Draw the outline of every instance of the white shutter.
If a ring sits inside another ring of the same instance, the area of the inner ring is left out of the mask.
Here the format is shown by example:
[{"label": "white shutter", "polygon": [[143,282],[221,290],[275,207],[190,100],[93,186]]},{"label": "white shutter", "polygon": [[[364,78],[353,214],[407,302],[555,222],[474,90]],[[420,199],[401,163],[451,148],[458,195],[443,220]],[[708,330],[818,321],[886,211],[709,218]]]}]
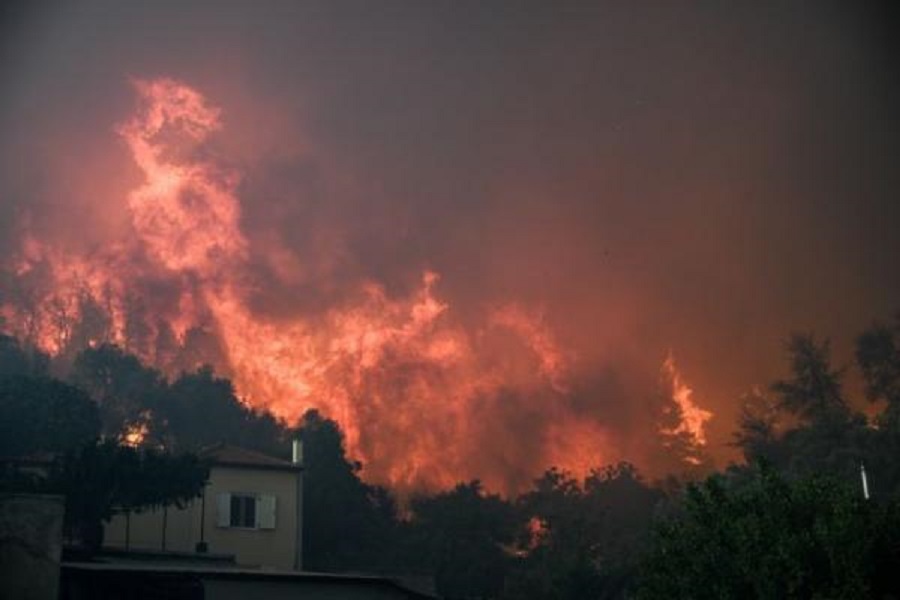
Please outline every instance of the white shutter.
[{"label": "white shutter", "polygon": [[276,523],[276,497],[271,495],[260,495],[257,499],[256,511],[257,525],[258,529],[275,529]]},{"label": "white shutter", "polygon": [[231,519],[231,493],[220,493],[217,497],[217,526],[226,528],[230,527]]}]

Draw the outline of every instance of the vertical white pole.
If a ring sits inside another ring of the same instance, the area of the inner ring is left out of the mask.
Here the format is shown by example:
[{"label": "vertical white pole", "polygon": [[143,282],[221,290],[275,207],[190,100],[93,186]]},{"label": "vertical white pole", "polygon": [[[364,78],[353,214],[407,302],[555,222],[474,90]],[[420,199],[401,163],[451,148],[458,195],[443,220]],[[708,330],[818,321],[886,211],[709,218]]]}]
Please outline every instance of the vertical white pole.
[{"label": "vertical white pole", "polygon": [[292,446],[292,462],[297,467],[296,478],[297,476],[296,493],[296,527],[295,544],[294,569],[298,571],[302,570],[303,564],[302,548],[303,538],[302,534],[303,528],[303,448],[301,439],[294,439]]},{"label": "vertical white pole", "polygon": [[303,448],[302,441],[298,439],[294,439],[292,445],[292,460],[293,464],[302,466],[303,462]]},{"label": "vertical white pole", "polygon": [[864,498],[867,500],[870,498],[866,473],[865,468],[863,463],[860,463],[860,470],[862,486]]}]

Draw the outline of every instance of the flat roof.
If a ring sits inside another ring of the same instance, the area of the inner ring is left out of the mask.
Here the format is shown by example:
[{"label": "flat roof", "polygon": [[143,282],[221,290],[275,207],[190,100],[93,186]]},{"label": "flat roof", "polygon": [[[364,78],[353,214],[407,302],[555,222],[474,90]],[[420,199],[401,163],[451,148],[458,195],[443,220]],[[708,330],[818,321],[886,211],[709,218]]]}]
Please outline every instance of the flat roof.
[{"label": "flat roof", "polygon": [[266,568],[216,567],[201,565],[177,565],[145,564],[135,563],[62,561],[61,568],[70,573],[98,574],[105,573],[124,575],[178,575],[189,576],[205,579],[265,581],[274,582],[302,582],[348,584],[363,584],[387,586],[397,588],[416,597],[432,599],[439,597],[434,594],[429,593],[410,585],[400,577],[351,573],[328,573],[271,569]]}]

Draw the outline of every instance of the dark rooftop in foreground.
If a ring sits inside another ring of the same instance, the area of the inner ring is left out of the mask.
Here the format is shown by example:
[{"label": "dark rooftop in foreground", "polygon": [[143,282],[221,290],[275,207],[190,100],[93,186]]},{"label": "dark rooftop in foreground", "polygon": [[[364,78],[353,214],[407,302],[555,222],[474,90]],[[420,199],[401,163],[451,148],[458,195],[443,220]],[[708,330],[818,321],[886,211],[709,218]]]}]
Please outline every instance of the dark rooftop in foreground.
[{"label": "dark rooftop in foreground", "polygon": [[120,598],[120,593],[137,594],[130,597],[142,600],[161,597],[189,600],[204,598],[227,598],[255,596],[261,593],[270,594],[272,598],[304,597],[313,598],[372,598],[422,600],[438,598],[431,587],[408,578],[349,573],[341,574],[254,569],[197,563],[167,564],[124,561],[120,559],[107,562],[62,562],[62,596],[64,600],[86,597],[107,598]]}]

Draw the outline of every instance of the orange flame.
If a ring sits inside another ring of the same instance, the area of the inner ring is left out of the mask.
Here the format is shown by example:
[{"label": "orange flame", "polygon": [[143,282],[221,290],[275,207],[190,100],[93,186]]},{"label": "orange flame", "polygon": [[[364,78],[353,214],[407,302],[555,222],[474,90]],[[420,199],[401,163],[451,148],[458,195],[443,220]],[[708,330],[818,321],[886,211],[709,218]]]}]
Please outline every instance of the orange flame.
[{"label": "orange flame", "polygon": [[[676,413],[679,417],[679,422],[671,427],[662,427],[661,432],[669,434],[685,434],[696,448],[701,448],[707,445],[706,432],[706,423],[712,418],[713,413],[699,407],[692,398],[693,391],[685,382],[682,375],[676,367],[673,353],[670,351],[662,366],[663,379],[671,386],[671,399],[677,409]],[[688,461],[696,464],[699,460],[689,456]]]},{"label": "orange flame", "polygon": [[143,445],[149,432],[149,428],[147,423],[140,422],[129,425],[120,436],[121,443],[126,446],[136,448]]},{"label": "orange flame", "polygon": [[[337,420],[345,432],[348,453],[365,464],[365,477],[403,489],[418,487],[446,488],[465,478],[478,477],[495,489],[513,491],[548,466],[542,459],[583,474],[606,455],[608,443],[602,426],[569,416],[563,403],[570,390],[571,354],[560,347],[541,314],[513,303],[490,310],[480,327],[466,328],[456,320],[451,306],[438,293],[440,275],[429,270],[422,274],[419,285],[405,295],[390,295],[378,281],[359,281],[351,296],[315,318],[274,318],[254,312],[248,298],[262,286],[251,269],[252,248],[240,225],[239,176],[210,160],[209,145],[222,127],[222,113],[193,88],[171,79],[132,82],[139,99],[136,112],[116,129],[143,175],[143,183],[127,196],[132,230],[107,248],[83,256],[44,244],[28,235],[11,269],[24,280],[45,273],[49,285],[31,287],[34,296],[3,305],[3,315],[22,335],[54,355],[103,342],[115,342],[164,369],[173,365],[170,355],[189,344],[189,332],[202,329],[215,339],[221,354],[201,357],[231,377],[243,401],[293,421],[312,407]],[[263,250],[280,265],[275,274],[289,283],[299,262],[289,250],[276,244]],[[141,428],[125,431],[124,441],[137,444],[144,438]],[[522,435],[507,420],[526,420],[534,434]],[[135,290],[166,288],[161,298]],[[178,368],[200,366],[181,362]]]},{"label": "orange flame", "polygon": [[532,516],[528,521],[526,525],[528,536],[526,547],[520,551],[520,555],[526,555],[546,542],[550,534],[549,526],[546,520],[536,516]]}]

